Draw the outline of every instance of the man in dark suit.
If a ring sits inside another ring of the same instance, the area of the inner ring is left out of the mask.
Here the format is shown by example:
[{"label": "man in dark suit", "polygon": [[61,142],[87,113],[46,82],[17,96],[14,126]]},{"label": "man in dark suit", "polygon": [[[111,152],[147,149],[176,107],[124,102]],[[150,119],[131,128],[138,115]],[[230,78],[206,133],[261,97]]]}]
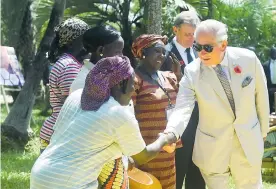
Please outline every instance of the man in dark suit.
[{"label": "man in dark suit", "polygon": [[[205,183],[199,170],[197,166],[193,163],[192,158],[193,149],[195,136],[196,131],[199,117],[198,112],[198,106],[196,103],[192,116],[186,130],[185,131],[182,136],[181,139],[183,147],[176,150],[175,158],[176,164],[176,189],[182,189],[183,183],[185,177],[185,189],[205,189]],[[186,65],[190,63],[196,58],[197,58],[197,54],[192,47],[194,42],[194,33],[196,26],[200,21],[196,13],[191,11],[184,11],[176,16],[174,24],[173,29],[175,36],[173,39],[166,47],[167,52],[171,52],[175,54],[179,61],[181,65],[182,74]],[[160,69],[163,71],[171,71],[172,69],[171,61],[166,60]]]},{"label": "man in dark suit", "polygon": [[269,95],[270,113],[275,112],[276,110],[274,110],[275,105],[274,98],[274,94],[276,91],[276,47],[272,47],[270,53],[270,59],[266,62],[265,62],[263,66],[264,68],[265,74],[267,78],[267,84]]}]

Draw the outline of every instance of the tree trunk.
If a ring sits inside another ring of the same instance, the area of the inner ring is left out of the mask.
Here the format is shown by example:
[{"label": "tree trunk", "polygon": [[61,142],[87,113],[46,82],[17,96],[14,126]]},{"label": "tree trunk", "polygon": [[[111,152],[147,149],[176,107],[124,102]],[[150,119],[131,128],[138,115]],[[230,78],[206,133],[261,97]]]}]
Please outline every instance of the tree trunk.
[{"label": "tree trunk", "polygon": [[44,36],[41,42],[35,57],[29,73],[27,76],[26,81],[13,106],[10,112],[1,127],[2,133],[6,136],[18,142],[22,147],[26,144],[29,139],[30,133],[28,129],[29,124],[37,90],[43,74],[43,72],[46,67],[48,61],[46,57],[46,52],[48,52],[50,48],[51,43],[54,37],[54,27],[60,23],[62,19],[65,6],[67,0],[55,0],[52,10],[48,26]]},{"label": "tree trunk", "polygon": [[30,0],[19,0],[21,1],[15,0],[2,0],[1,3],[1,38],[5,40],[1,41],[1,45],[6,46],[14,47],[17,54],[17,50],[16,48],[19,37],[19,32],[21,28],[23,19],[26,12],[25,9],[27,5]]},{"label": "tree trunk", "polygon": [[121,21],[122,29],[121,34],[124,40],[125,46],[123,52],[123,54],[129,58],[131,62],[132,67],[136,68],[135,61],[135,60],[131,50],[132,40],[132,34],[131,23],[129,20],[130,4],[130,0],[124,0],[124,1],[122,4],[122,8],[121,13],[122,11]]},{"label": "tree trunk", "polygon": [[16,47],[15,48],[17,52],[18,56],[24,71],[24,77],[25,79],[27,75],[30,70],[31,64],[34,57],[35,52],[34,39],[34,35],[33,31],[32,22],[31,7],[33,0],[28,0],[26,7],[25,14],[23,18],[23,19],[19,35],[20,36],[18,41],[19,41]]},{"label": "tree trunk", "polygon": [[162,33],[162,0],[149,0],[147,1],[148,5],[147,21],[146,23],[147,29],[147,33],[150,34],[157,34],[161,35]]}]

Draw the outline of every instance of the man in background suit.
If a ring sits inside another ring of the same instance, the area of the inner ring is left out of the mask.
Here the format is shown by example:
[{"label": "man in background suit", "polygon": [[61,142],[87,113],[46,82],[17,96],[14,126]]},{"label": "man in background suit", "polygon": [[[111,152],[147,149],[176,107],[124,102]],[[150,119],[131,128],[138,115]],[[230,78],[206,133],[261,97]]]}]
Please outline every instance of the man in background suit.
[{"label": "man in background suit", "polygon": [[274,108],[275,107],[274,94],[276,91],[276,47],[272,47],[270,53],[270,59],[266,62],[265,62],[263,66],[267,80],[267,84],[269,96],[270,114],[271,113],[276,111]]},{"label": "man in background suit", "polygon": [[[176,189],[182,189],[183,183],[185,177],[185,189],[205,189],[205,183],[199,170],[197,166],[193,163],[192,158],[195,134],[198,122],[198,108],[197,104],[196,104],[191,118],[187,128],[183,134],[181,138],[182,143],[183,147],[176,150],[175,158],[176,164]],[[173,30],[175,36],[173,39],[166,47],[167,52],[171,52],[175,54],[179,61],[181,65],[182,74],[184,72],[184,67],[197,58],[197,54],[192,47],[194,42],[194,33],[196,26],[200,21],[196,13],[192,11],[184,11],[176,16],[174,23]],[[164,63],[161,68],[162,71],[172,71],[172,67],[171,62],[167,59]]]}]

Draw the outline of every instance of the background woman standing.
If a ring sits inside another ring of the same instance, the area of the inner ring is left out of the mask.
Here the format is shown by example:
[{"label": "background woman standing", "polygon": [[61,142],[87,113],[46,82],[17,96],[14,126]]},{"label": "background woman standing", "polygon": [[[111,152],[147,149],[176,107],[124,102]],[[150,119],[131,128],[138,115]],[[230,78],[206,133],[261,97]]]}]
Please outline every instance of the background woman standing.
[{"label": "background woman standing", "polygon": [[46,119],[42,127],[40,132],[41,152],[48,146],[51,137],[53,133],[53,127],[59,114],[60,110],[66,99],[69,94],[70,87],[73,81],[76,77],[79,71],[82,66],[82,61],[81,52],[83,48],[82,41],[82,36],[89,28],[87,24],[81,20],[75,18],[71,18],[66,20],[55,28],[56,36],[51,46],[51,50],[49,54],[49,58],[50,62],[55,62],[51,70],[49,78],[50,103],[52,108],[52,112],[51,116]]},{"label": "background woman standing", "polygon": [[[135,57],[140,60],[139,65],[135,70],[137,79],[136,83],[135,92],[133,96],[135,115],[138,121],[142,136],[146,143],[149,144],[156,140],[159,133],[165,129],[167,122],[167,114],[174,106],[178,89],[178,82],[182,76],[179,63],[173,54],[168,57],[172,63],[174,72],[164,72],[159,70],[165,59],[165,45],[168,38],[157,35],[142,35],[133,42],[132,51]],[[164,151],[162,151],[156,158],[139,168],[154,175],[161,183],[163,189],[175,189],[175,153],[170,154]],[[178,142],[177,147],[182,146]]]}]

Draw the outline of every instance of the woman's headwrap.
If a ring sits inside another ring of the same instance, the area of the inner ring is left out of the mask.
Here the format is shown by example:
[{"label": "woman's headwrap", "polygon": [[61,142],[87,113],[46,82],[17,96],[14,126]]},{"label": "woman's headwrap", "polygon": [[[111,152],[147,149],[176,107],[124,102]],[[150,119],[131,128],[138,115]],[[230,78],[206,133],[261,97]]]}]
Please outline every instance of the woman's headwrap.
[{"label": "woman's headwrap", "polygon": [[85,85],[81,98],[81,108],[84,110],[96,111],[100,108],[102,104],[106,102],[110,98],[111,92],[111,88],[118,84],[122,81],[126,79],[131,77],[134,72],[133,68],[131,67],[130,60],[125,56],[117,56],[113,57],[109,57],[101,59],[96,65],[89,73],[86,78]]},{"label": "woman's headwrap", "polygon": [[146,48],[150,47],[159,41],[162,41],[165,45],[167,42],[167,36],[164,36],[152,34],[144,34],[140,36],[133,42],[132,47],[132,52],[134,56],[134,57],[139,58],[141,59],[143,55],[142,50]]},{"label": "woman's headwrap", "polygon": [[55,28],[55,32],[56,32],[59,38],[59,42],[58,46],[61,47],[62,47],[70,43],[77,38],[85,33],[89,28],[88,24],[87,24],[83,21],[77,18],[71,18],[69,19],[68,19],[63,22]]}]

